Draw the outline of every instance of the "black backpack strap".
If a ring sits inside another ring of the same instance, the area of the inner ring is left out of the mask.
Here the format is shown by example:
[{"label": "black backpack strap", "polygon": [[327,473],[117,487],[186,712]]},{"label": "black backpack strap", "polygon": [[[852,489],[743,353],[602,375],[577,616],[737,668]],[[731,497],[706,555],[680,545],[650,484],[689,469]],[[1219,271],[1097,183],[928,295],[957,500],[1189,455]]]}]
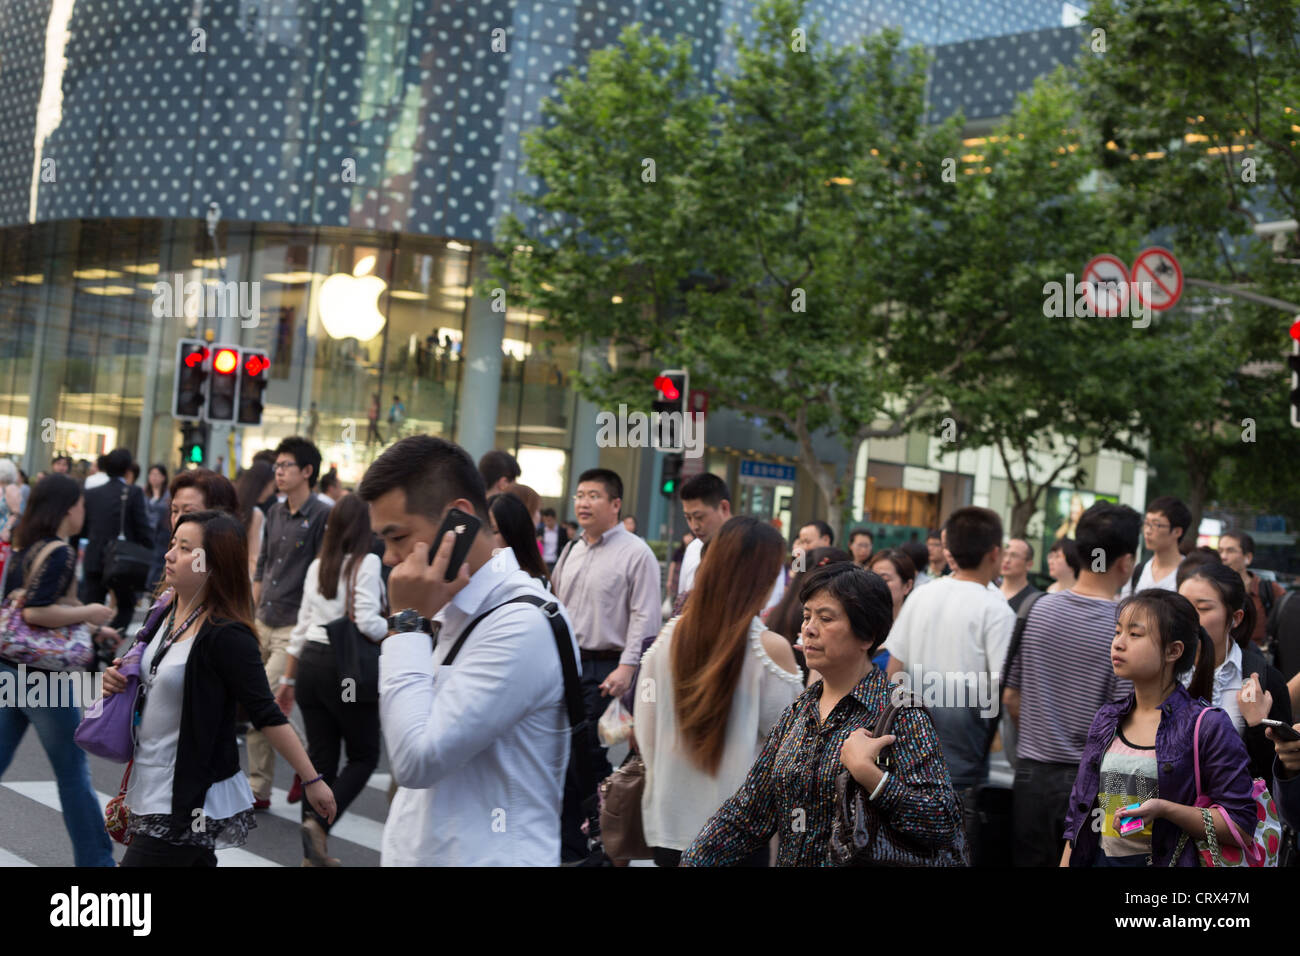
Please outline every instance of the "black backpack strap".
[{"label": "black backpack strap", "polygon": [[[1031,607],[1047,592],[1036,591],[1026,596],[1018,610],[1012,636],[1004,662],[1000,670],[999,686],[1004,682],[1011,669],[1012,663],[1019,652]],[[998,731],[1001,717],[991,720],[984,753],[984,761],[988,761],[993,741]],[[1002,711],[999,705],[999,716]]]},{"label": "black backpack strap", "polygon": [[1272,582],[1256,575],[1257,583],[1257,591],[1261,604],[1264,617],[1266,622],[1274,604],[1274,599]]},{"label": "black backpack strap", "polygon": [[1150,562],[1151,558],[1148,557],[1135,566],[1130,581],[1130,593],[1135,592],[1143,571],[1147,564]]},{"label": "black backpack strap", "polygon": [[483,619],[503,607],[513,604],[530,604],[540,609],[546,617],[554,636],[564,678],[566,705],[571,725],[576,728],[587,721],[583,701],[577,665],[572,652],[570,633],[564,619],[559,612],[559,603],[554,600],[548,601],[536,595],[528,594],[519,596],[494,607],[476,617],[460,634],[441,666],[448,666],[452,664],[471,632]]}]

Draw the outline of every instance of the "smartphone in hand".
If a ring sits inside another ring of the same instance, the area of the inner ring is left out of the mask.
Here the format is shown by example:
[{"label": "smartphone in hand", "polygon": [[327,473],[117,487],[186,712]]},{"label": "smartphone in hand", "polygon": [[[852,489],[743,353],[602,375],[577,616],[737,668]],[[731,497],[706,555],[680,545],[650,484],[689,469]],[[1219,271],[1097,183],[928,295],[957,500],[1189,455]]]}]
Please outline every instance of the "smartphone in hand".
[{"label": "smartphone in hand", "polygon": [[1300,733],[1295,730],[1293,726],[1280,721],[1265,718],[1261,722],[1264,726],[1272,728],[1279,739],[1290,742],[1296,741],[1300,741]]},{"label": "smartphone in hand", "polygon": [[482,522],[473,515],[452,507],[430,546],[429,560],[430,565],[447,532],[455,532],[456,538],[444,579],[448,582],[454,581],[479,531]]}]

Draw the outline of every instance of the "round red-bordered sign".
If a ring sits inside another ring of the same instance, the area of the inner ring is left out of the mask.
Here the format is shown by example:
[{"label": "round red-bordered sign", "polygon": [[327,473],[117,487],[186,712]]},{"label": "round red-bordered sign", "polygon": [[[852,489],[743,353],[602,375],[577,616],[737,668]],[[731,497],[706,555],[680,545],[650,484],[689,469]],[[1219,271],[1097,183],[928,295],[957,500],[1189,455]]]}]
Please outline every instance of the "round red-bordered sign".
[{"label": "round red-bordered sign", "polygon": [[1100,254],[1089,261],[1081,277],[1085,297],[1094,316],[1110,318],[1123,314],[1128,303],[1129,291],[1127,267],[1123,261],[1111,254]]},{"label": "round red-bordered sign", "polygon": [[[1132,268],[1132,280],[1135,284],[1139,301],[1157,311],[1163,311],[1173,307],[1178,301],[1183,289],[1184,279],[1181,267],[1173,253],[1162,247],[1151,247],[1140,252]],[[1143,293],[1150,290],[1150,303]]]}]

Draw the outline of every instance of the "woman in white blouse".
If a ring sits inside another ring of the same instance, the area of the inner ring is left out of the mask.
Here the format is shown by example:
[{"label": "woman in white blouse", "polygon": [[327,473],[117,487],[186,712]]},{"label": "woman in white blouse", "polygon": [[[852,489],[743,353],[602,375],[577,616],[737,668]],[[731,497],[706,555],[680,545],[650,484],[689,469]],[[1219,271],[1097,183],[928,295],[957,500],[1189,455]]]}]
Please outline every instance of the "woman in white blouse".
[{"label": "woman in white blouse", "polygon": [[[318,557],[310,563],[304,579],[302,605],[289,642],[285,673],[275,698],[287,716],[296,700],[301,707],[309,754],[336,796],[339,816],[364,788],[380,757],[380,724],[377,689],[345,685],[341,680],[325,625],[349,615],[364,638],[377,644],[387,633],[380,557],[370,552],[372,537],[368,505],[355,495],[343,496],[330,512]],[[340,862],[327,854],[327,837],[330,825],[303,803],[302,834],[305,866],[337,866]],[[347,762],[339,772],[340,744],[346,745]]]},{"label": "woman in white blouse", "polygon": [[[804,688],[789,641],[765,628],[759,616],[785,554],[785,545],[778,531],[750,516],[737,516],[727,521],[709,544],[682,614],[667,623],[643,657],[635,701],[634,725],[637,744],[647,769],[642,805],[644,834],[658,866],[674,866],[708,819],[744,781],[771,728]],[[764,847],[743,865],[767,866],[768,848]]]}]

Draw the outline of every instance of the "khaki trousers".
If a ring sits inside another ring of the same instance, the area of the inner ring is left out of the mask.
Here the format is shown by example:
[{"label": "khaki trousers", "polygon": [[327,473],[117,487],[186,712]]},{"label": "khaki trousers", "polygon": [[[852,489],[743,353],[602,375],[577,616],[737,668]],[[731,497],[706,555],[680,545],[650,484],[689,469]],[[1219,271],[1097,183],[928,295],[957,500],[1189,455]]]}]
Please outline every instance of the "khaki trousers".
[{"label": "khaki trousers", "polygon": [[[274,778],[276,752],[261,731],[250,728],[246,736],[248,759],[248,779],[255,798],[261,800],[270,799]],[[256,626],[262,659],[272,694],[277,693],[279,680],[284,673],[288,646],[294,625],[271,627],[258,620]],[[305,736],[301,725],[301,719],[295,706],[289,721],[302,740]]]}]

